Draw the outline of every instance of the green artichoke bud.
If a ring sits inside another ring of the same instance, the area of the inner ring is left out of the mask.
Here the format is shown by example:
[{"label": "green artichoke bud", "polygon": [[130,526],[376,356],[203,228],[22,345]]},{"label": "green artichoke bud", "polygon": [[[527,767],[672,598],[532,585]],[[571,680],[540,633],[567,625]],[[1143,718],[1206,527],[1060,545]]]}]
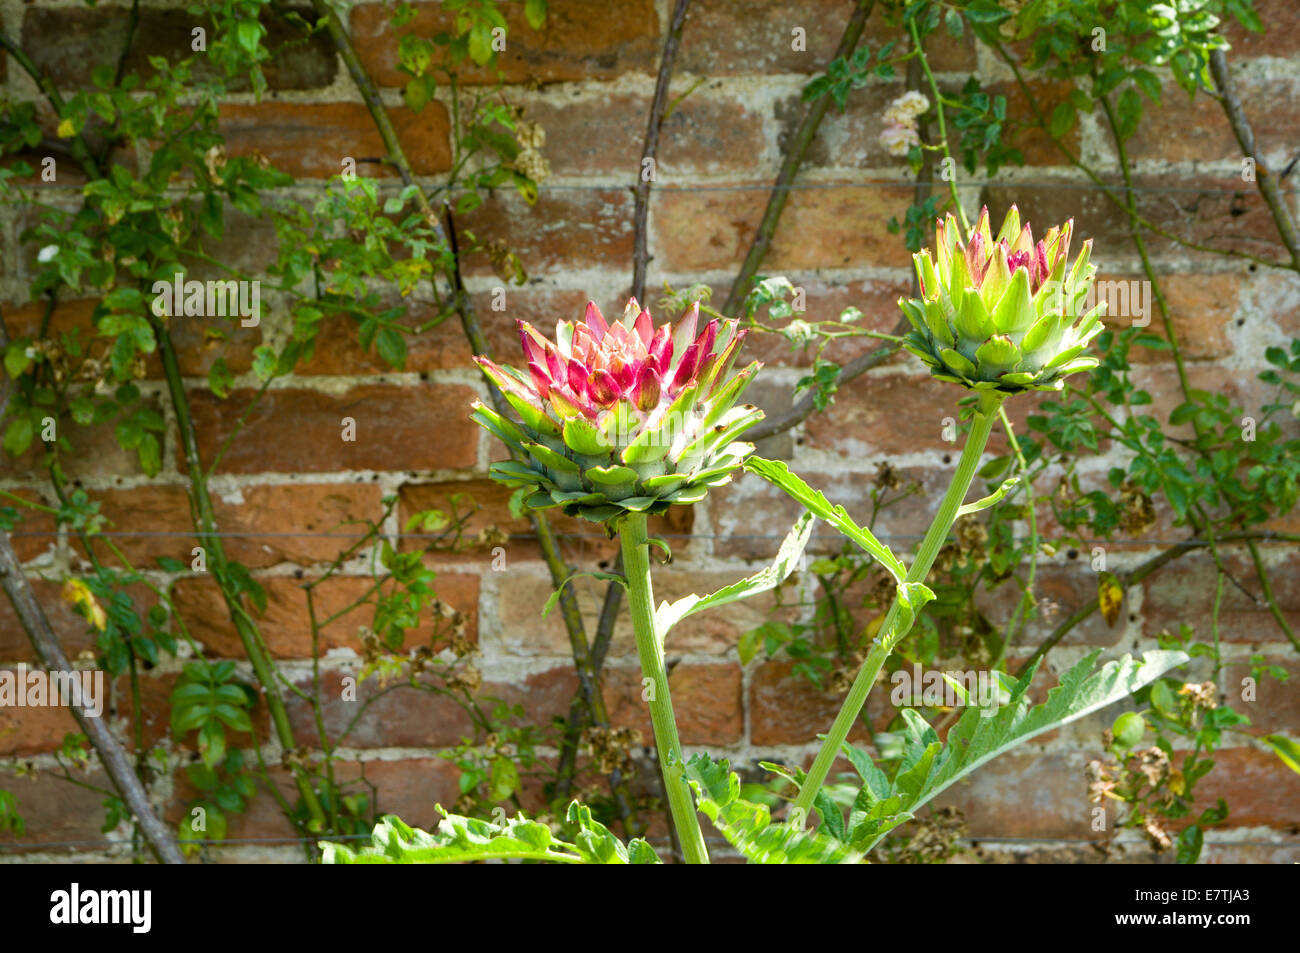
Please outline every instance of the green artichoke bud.
[{"label": "green artichoke bud", "polygon": [[913,256],[921,293],[920,299],[900,299],[898,303],[914,328],[904,339],[904,346],[928,365],[935,377],[976,390],[1013,394],[1028,390],[1061,390],[1066,374],[1097,367],[1098,359],[1085,353],[1089,343],[1101,330],[1105,302],[1084,310],[1096,270],[1089,262],[1092,240],[1086,241],[1074,265],[1067,270],[1073,220],[1052,229],[1035,245],[1029,224],[1021,227],[1018,210],[1012,206],[995,241],[990,232],[987,208],[982,209],[968,246],[961,241],[959,227],[951,212],[936,226],[933,260],[929,248]]},{"label": "green artichoke bud", "polygon": [[710,321],[697,336],[698,304],[675,326],[654,327],[651,316],[631,298],[621,320],[608,324],[594,303],[588,304],[584,322],[560,322],[553,342],[526,322],[518,322],[529,374],[478,357],[474,359],[519,415],[519,423],[476,401],[472,418],[513,449],[518,459],[492,464],[490,476],[509,486],[531,488],[525,504],[537,508],[562,507],[567,514],[605,523],[630,511],[656,514],[674,505],[702,501],[710,487],[725,484],[754,446],[737,438],[764,417],[761,409],[736,403],[760,366],[756,361],[732,377],[727,377],[746,333],[734,320]]}]

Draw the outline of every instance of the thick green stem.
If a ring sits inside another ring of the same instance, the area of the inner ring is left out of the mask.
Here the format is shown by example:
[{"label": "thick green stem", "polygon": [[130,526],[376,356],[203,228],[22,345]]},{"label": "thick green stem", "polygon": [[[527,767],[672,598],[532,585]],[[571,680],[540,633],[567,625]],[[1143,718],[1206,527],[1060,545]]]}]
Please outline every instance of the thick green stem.
[{"label": "thick green stem", "polygon": [[693,800],[683,777],[684,763],[672,705],[662,649],[655,621],[653,592],[651,583],[646,516],[630,512],[619,527],[624,570],[628,586],[628,599],[643,676],[650,681],[648,697],[655,742],[672,818],[686,863],[705,864],[709,861]]},{"label": "thick green stem", "polygon": [[[801,823],[806,822],[815,798],[852,727],[860,713],[887,657],[911,627],[895,626],[900,612],[900,601],[896,596],[879,629],[871,651],[859,672],[794,802],[791,817]],[[1000,405],[1000,397],[984,402],[974,418],[971,433],[963,450],[950,486],[906,576],[906,583],[919,583],[925,580],[956,518],[974,477]]]}]

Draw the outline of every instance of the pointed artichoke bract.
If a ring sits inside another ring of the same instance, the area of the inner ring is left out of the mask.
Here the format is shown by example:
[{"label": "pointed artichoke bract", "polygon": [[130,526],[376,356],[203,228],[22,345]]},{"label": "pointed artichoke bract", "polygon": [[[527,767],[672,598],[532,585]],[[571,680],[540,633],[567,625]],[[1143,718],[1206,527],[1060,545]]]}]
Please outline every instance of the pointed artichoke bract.
[{"label": "pointed artichoke bract", "polygon": [[526,373],[479,356],[474,359],[520,417],[517,422],[476,401],[472,418],[507,444],[518,459],[491,465],[491,476],[508,486],[533,488],[524,502],[535,508],[562,507],[567,514],[605,523],[631,511],[659,514],[675,503],[698,503],[711,487],[726,483],[754,446],[737,438],[764,417],[761,409],[737,403],[760,365],[756,361],[734,375],[729,374],[746,332],[733,320],[711,320],[700,330],[698,303],[676,325],[655,327],[650,314],[631,298],[621,319],[608,323],[594,303],[588,303],[583,322],[558,322],[554,341],[524,321],[517,322],[528,368]]},{"label": "pointed artichoke bract", "polygon": [[968,244],[962,242],[958,225],[951,212],[936,227],[933,257],[929,248],[913,256],[921,298],[898,300],[913,329],[904,339],[904,346],[928,365],[935,377],[974,389],[1013,394],[1028,390],[1061,390],[1065,375],[1098,366],[1099,361],[1085,352],[1090,341],[1101,331],[1105,302],[1086,309],[1096,269],[1089,261],[1092,240],[1086,241],[1073,267],[1067,264],[1074,220],[1053,228],[1036,244],[1029,224],[1021,225],[1017,208],[1012,205],[996,238],[990,232],[987,208],[982,209]]}]

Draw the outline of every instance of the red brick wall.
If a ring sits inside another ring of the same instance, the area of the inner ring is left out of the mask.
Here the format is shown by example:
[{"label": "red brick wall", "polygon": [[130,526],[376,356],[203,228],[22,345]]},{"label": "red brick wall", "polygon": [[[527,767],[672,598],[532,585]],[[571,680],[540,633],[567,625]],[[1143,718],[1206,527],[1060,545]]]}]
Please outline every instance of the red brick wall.
[{"label": "red brick wall", "polygon": [[[274,386],[212,481],[232,557],[251,566],[270,594],[263,634],[292,680],[308,681],[310,643],[299,580],[334,554],[342,541],[315,535],[347,518],[379,518],[381,496],[398,494],[402,506],[386,528],[396,536],[407,515],[468,491],[484,506],[474,524],[526,532],[484,473],[501,448],[466,419],[470,400],[487,393],[458,327],[450,321],[414,343],[405,373],[392,372],[357,347],[346,324],[327,329],[313,361]],[[508,289],[504,313],[488,307],[498,281],[484,256],[466,261],[470,289],[499,358],[514,358],[513,321],[577,317],[588,296],[614,310],[629,292],[633,238],[631,194],[669,6],[666,0],[551,0],[551,24],[539,35],[518,24],[502,62],[512,99],[548,131],[544,152],[553,172],[534,208],[501,194],[463,223],[481,237],[506,239],[534,280]],[[651,213],[649,287],[711,283],[720,303],[745,254],[799,111],[799,93],[837,44],[851,4],[841,0],[696,0],[687,23],[673,92],[705,80],[666,122]],[[885,223],[906,210],[912,190],[904,165],[879,148],[880,112],[902,87],[882,83],[854,93],[847,112],[827,115],[800,181],[849,187],[794,191],[764,269],[806,289],[809,318],[832,318],[852,303],[872,328],[891,328],[909,279],[907,252]],[[886,512],[884,535],[922,532],[955,459],[940,433],[954,396],[905,355],[844,387],[831,409],[767,446],[839,503],[861,510],[876,462],[887,458],[932,491],[927,500]],[[739,664],[736,640],[765,616],[762,599],[683,622],[668,643],[683,741],[741,761],[810,755],[839,702],[790,677],[788,662]],[[1264,346],[1300,334],[1300,282],[1292,275],[1181,251],[1157,240],[1152,244],[1195,385],[1226,393],[1255,410],[1270,397],[1256,379]],[[485,680],[496,694],[521,701],[539,723],[566,712],[576,683],[561,621],[539,615],[552,584],[532,542],[512,540],[502,573],[486,550],[438,560],[440,594],[473,615]],[[1254,251],[1277,237],[1259,196],[1240,184],[1237,150],[1220,109],[1172,89],[1131,145],[1139,185],[1207,188],[1207,192],[1143,192],[1143,214],[1158,223]],[[324,38],[273,60],[266,99],[236,94],[221,113],[231,153],[261,152],[298,178],[308,196],[348,156],[382,152],[367,111]],[[988,766],[944,799],[965,809],[973,836],[1082,856],[1074,841],[1092,839],[1082,770],[1114,712],[1086,719]],[[77,430],[69,474],[99,499],[132,559],[190,558],[185,472],[159,367],[146,382],[170,425],[163,474],[150,480],[107,433]],[[416,824],[434,823],[433,803],[456,800],[456,769],[433,755],[465,731],[458,709],[423,694],[379,703],[346,750],[342,775],[361,772],[380,788],[380,807]],[[772,554],[795,509],[768,484],[747,476],[672,521],[675,561],[654,580],[663,597],[732,581]],[[1029,166],[963,192],[968,208],[1016,203],[1034,224],[1075,218],[1104,275],[1135,276],[1140,268],[1120,217],[1037,133],[1020,138]],[[1295,861],[1300,779],[1270,756],[1231,740],[1203,793],[1228,797],[1234,818],[1210,860]],[[1234,32],[1232,61],[1266,158],[1283,166],[1300,139],[1300,40],[1293,0],[1262,0],[1266,37]],[[1118,652],[1152,647],[1159,628],[1185,620],[1207,634],[1213,565],[1191,556],[1131,591],[1119,622],[1081,625],[1048,660],[1057,672],[1095,645]],[[122,9],[4,1],[3,24],[64,87],[78,87],[121,37]],[[353,5],[349,24],[418,173],[435,177],[449,166],[448,113],[440,102],[415,117],[401,102],[395,45],[382,3]],[[249,392],[252,348],[278,329],[273,315],[260,329],[238,330],[224,354],[244,388],[220,402],[205,389],[212,353],[197,332],[179,341],[204,454],[215,452]],[[19,796],[32,841],[101,840],[99,798],[43,775],[37,782],[0,777]],[[83,565],[78,547],[35,518],[16,542],[70,655],[89,647],[84,623],[58,599],[57,579]],[[1300,664],[1262,607],[1229,588],[1223,623],[1229,690],[1257,651],[1300,676]],[[46,766],[72,721],[60,711],[0,711],[0,755]],[[26,301],[32,249],[19,245],[23,216],[0,209],[1,295],[12,333],[34,326],[40,310]],[[194,635],[213,656],[239,657],[239,644],[212,585],[184,579],[175,592]],[[615,722],[648,729],[629,628],[621,624],[610,652],[604,693]],[[1011,113],[1026,112],[1004,70],[970,42],[938,38],[934,66],[956,84],[973,70],[1011,94]],[[749,354],[768,362],[757,394],[769,410],[781,409],[804,368],[780,338],[756,338]],[[188,30],[184,9],[146,3],[133,64],[176,52]],[[1062,554],[1040,566],[1041,593],[1072,610],[1096,583],[1085,562]],[[1260,728],[1300,735],[1295,681],[1239,705]],[[263,225],[233,227],[218,254],[256,272],[271,256],[275,236]],[[358,665],[355,623],[345,617],[326,632],[326,693]],[[1292,626],[1300,625],[1300,560],[1291,548],[1268,548],[1278,599]],[[1137,375],[1165,410],[1180,400],[1167,352],[1145,351]],[[233,838],[291,834],[273,801],[264,795],[229,828]],[[612,555],[611,545],[589,527],[560,519],[567,555],[587,567]],[[166,738],[166,697],[177,666],[168,663],[145,678],[151,741]],[[0,486],[48,496],[35,453],[0,462]],[[1087,116],[1070,145],[1114,171],[1111,139]],[[31,656],[6,602],[0,599],[0,663]],[[358,566],[320,592],[325,607],[346,605],[363,584]],[[1112,568],[1130,566],[1160,548],[1155,540],[1112,547]],[[161,786],[173,821],[189,793],[182,772]],[[54,315],[55,328],[87,323],[88,302],[65,302]],[[297,849],[241,846],[222,856],[296,858]],[[588,627],[594,629],[598,590],[578,581]],[[27,78],[8,68],[5,92],[31,97]],[[357,419],[357,442],[339,443],[342,416]],[[296,730],[313,737],[308,712],[291,704]],[[75,184],[50,187],[50,200],[75,201]],[[1036,621],[1021,636],[1028,648],[1050,629]],[[807,30],[808,52],[790,50],[794,26]],[[875,16],[866,33],[873,45],[890,38]],[[1021,422],[1035,401],[1019,397],[1009,408]],[[423,4],[417,23],[438,21],[437,4]],[[1086,461],[1088,470],[1104,476],[1112,457]],[[340,702],[325,710],[340,725],[350,716]],[[871,711],[888,717],[879,692]]]}]

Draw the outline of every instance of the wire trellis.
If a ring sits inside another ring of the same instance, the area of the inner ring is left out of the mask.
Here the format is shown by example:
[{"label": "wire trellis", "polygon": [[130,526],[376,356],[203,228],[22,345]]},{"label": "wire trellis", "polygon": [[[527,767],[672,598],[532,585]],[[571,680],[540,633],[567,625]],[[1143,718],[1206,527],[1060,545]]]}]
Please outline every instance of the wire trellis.
[{"label": "wire trellis", "polygon": [[[277,845],[299,845],[317,843],[321,841],[370,841],[370,834],[334,835],[318,838],[272,837],[245,837],[239,838],[189,840],[185,842],[204,846]],[[1036,844],[1060,846],[1084,845],[1089,846],[1108,843],[1102,839],[1023,837],[988,835],[975,837],[971,836],[956,838],[960,842],[974,844]],[[89,847],[107,849],[129,846],[124,842],[117,841],[76,840],[66,841],[0,843],[0,851],[26,851],[42,849]],[[1300,848],[1300,840],[1285,840],[1279,841],[1251,840],[1213,841],[1206,839],[1206,846],[1225,847],[1248,846],[1257,847]],[[1135,839],[1109,842],[1115,845],[1143,845],[1145,841]]]},{"label": "wire trellis", "polygon": [[[958,188],[989,187],[1008,189],[1041,189],[1124,193],[1128,191],[1153,194],[1171,193],[1194,194],[1214,193],[1259,195],[1253,184],[1243,181],[1240,187],[1224,186],[1153,186],[1135,185],[1131,187],[1120,184],[1105,186],[1089,182],[1048,182],[978,179],[957,181]],[[663,192],[804,191],[846,189],[889,189],[912,188],[916,180],[901,179],[896,181],[878,180],[855,182],[749,183],[682,185],[652,184],[652,192]],[[540,184],[537,191],[587,191],[591,192],[636,191],[637,183],[583,184]],[[456,187],[451,192],[470,191]]]},{"label": "wire trellis", "polygon": [[[230,539],[285,539],[308,538],[355,540],[367,534],[323,531],[256,532],[218,531],[201,534],[194,531],[148,531],[114,530],[98,532],[96,536],[119,539],[169,538],[195,540],[202,536]],[[784,540],[786,533],[739,533],[663,532],[654,535],[667,539],[735,540],[739,541]],[[1184,545],[1190,543],[1209,545],[1209,540],[1186,538],[1080,538],[1080,542],[1110,545]],[[395,534],[381,533],[381,538],[444,540],[447,535],[439,533],[401,532]],[[604,533],[554,532],[552,537],[569,540],[596,540],[607,542],[609,538]],[[872,532],[877,538],[909,542],[923,540],[923,534],[896,533],[881,530]],[[10,534],[12,539],[57,539],[58,533],[54,531],[14,532]],[[509,542],[530,542],[538,539],[534,533],[518,533],[507,536]],[[815,533],[813,539],[837,539],[838,533]],[[1025,535],[1012,537],[1017,542],[1029,541],[1032,537]],[[1269,538],[1267,534],[1256,537],[1257,541],[1267,543]]]}]

